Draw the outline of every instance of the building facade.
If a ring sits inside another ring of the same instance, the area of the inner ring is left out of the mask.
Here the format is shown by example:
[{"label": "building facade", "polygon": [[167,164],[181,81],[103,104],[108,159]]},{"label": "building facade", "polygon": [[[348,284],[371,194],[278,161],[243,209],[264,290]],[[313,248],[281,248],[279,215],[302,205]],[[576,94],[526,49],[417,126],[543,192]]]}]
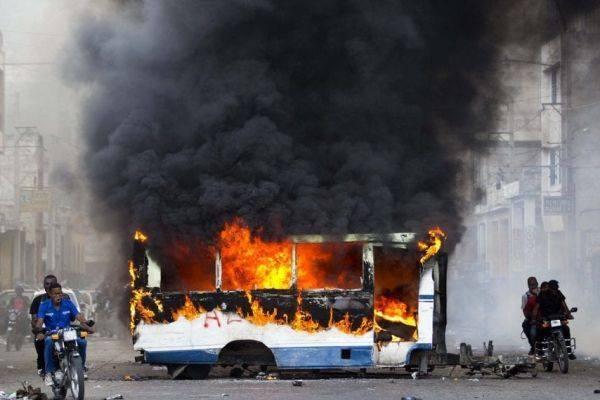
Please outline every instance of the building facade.
[{"label": "building facade", "polygon": [[[487,151],[471,154],[471,192],[473,203],[465,221],[466,231],[452,259],[451,276],[480,296],[481,302],[462,305],[485,315],[494,310],[494,318],[482,318],[483,328],[490,338],[502,331],[513,338],[522,318],[519,311],[520,294],[526,290],[527,276],[536,276],[540,280],[558,279],[571,304],[592,307],[600,286],[600,136],[600,28],[600,8],[570,13],[567,7],[558,7],[548,23],[552,29],[543,39],[530,45],[506,49],[500,69],[506,95],[495,130],[481,134]],[[515,329],[498,329],[498,322]]]}]

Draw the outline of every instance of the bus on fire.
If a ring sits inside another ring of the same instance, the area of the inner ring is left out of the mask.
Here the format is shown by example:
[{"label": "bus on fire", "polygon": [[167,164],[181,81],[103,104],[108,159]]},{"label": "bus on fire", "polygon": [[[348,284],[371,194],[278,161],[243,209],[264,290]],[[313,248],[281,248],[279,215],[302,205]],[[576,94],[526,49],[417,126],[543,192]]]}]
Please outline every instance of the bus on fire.
[{"label": "bus on fire", "polygon": [[425,371],[434,354],[445,352],[445,297],[446,255],[439,251],[444,233],[433,229],[427,242],[418,242],[414,233],[294,236],[282,242],[266,242],[252,235],[243,224],[236,222],[225,226],[215,246],[193,245],[177,245],[155,261],[152,256],[152,239],[136,231],[129,268],[131,279],[131,328],[135,349],[141,353],[135,360],[146,363],[167,366],[171,375],[194,378],[206,377],[212,366],[256,365],[266,370],[270,366],[280,369],[363,369],[375,367],[402,367]]}]

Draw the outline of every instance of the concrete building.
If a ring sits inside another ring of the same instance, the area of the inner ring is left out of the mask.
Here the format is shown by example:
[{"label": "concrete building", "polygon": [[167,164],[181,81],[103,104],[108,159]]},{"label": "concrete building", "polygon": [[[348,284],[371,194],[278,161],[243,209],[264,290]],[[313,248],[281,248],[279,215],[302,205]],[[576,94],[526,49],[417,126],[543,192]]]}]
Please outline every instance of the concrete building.
[{"label": "concrete building", "polygon": [[[9,134],[5,135],[4,153],[0,155],[0,217],[4,222],[4,228],[0,227],[0,231],[5,230],[4,234],[0,238],[0,245],[12,250],[4,254],[5,263],[0,268],[0,273],[2,277],[0,284],[4,288],[13,286],[17,282],[33,282],[42,275],[44,270],[42,256],[44,244],[43,214],[49,205],[49,194],[43,190],[44,173],[43,162],[43,139],[34,128],[19,128],[15,134]],[[12,260],[9,268],[7,264],[8,259]]]},{"label": "concrete building", "polygon": [[4,144],[5,122],[5,66],[3,46],[3,36],[0,30],[0,154],[2,153]]},{"label": "concrete building", "polygon": [[[482,298],[477,304],[463,304],[468,308],[476,307],[483,316],[489,310],[496,310],[492,319],[484,318],[481,327],[490,338],[499,332],[497,323],[518,327],[520,323],[519,294],[526,290],[525,280],[532,275],[541,280],[558,279],[569,296],[571,304],[591,306],[600,287],[600,129],[600,18],[600,8],[574,14],[568,7],[559,7],[548,15],[549,33],[539,43],[507,49],[500,69],[507,94],[507,103],[501,106],[501,115],[493,131],[481,133],[488,152],[472,154],[471,191],[473,202],[466,223],[467,230],[452,259],[451,278],[459,280]],[[497,304],[505,305],[499,311]]]}]

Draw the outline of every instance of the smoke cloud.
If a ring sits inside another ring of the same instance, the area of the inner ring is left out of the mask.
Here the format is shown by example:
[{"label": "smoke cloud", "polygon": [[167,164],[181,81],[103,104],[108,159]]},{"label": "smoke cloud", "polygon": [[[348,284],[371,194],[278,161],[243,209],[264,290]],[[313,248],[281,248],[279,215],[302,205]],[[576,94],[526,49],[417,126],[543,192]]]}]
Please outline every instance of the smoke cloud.
[{"label": "smoke cloud", "polygon": [[68,78],[89,90],[83,125],[87,151],[84,165],[93,194],[97,224],[126,237],[138,227],[162,244],[188,237],[212,240],[225,222],[239,216],[266,236],[299,233],[384,232],[422,229],[438,223],[455,237],[459,237],[461,204],[458,185],[461,150],[474,147],[475,135],[493,123],[501,90],[495,75],[494,62],[503,37],[500,31],[504,15],[490,3],[477,0],[454,2],[420,1],[297,1],[242,0],[236,1],[119,2],[110,9],[84,15],[75,35],[76,51],[67,66]]}]

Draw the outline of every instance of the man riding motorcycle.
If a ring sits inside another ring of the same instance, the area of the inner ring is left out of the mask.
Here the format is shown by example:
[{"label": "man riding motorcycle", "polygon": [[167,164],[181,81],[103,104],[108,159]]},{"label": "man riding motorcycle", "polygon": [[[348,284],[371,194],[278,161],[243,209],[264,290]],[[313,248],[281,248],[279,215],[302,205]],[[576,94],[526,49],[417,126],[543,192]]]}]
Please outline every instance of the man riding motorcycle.
[{"label": "man riding motorcycle", "polygon": [[[83,328],[89,332],[93,333],[95,329],[88,325],[84,317],[77,309],[71,301],[63,296],[61,284],[53,283],[49,289],[50,299],[41,303],[38,311],[36,323],[36,331],[39,333],[44,332],[42,327],[45,323],[46,333],[69,327],[72,321],[78,320]],[[54,378],[58,380],[63,377],[54,376],[56,369],[56,365],[53,352],[53,341],[50,337],[46,337],[44,343],[45,378],[44,381],[47,386],[52,386]],[[78,337],[79,352],[84,366],[85,365],[86,355],[86,341]]]},{"label": "man riding motorcycle", "polygon": [[[540,292],[537,298],[537,304],[534,309],[533,313],[535,320],[539,323],[550,316],[562,314],[568,319],[574,319],[568,308],[566,308],[565,297],[558,290],[558,282],[554,281],[549,282],[543,282],[540,288]],[[570,339],[570,329],[568,325],[562,325],[563,338]],[[544,336],[545,332],[541,326],[538,326],[540,334],[539,336]],[[569,354],[569,359],[573,360],[577,358],[573,353]]]},{"label": "man riding motorcycle", "polygon": [[23,314],[27,310],[29,301],[28,298],[23,295],[24,291],[23,286],[17,285],[14,290],[15,291],[15,295],[10,301],[8,305],[8,309],[13,309]]},{"label": "man riding motorcycle", "polygon": [[18,284],[15,288],[15,295],[9,302],[7,306],[8,311],[6,324],[7,328],[6,337],[6,346],[7,352],[13,345],[17,351],[20,350],[23,340],[27,332],[26,331],[27,322],[26,313],[29,301],[28,298],[23,295],[24,291],[23,287]]},{"label": "man riding motorcycle", "polygon": [[37,369],[39,375],[43,376],[45,372],[44,369],[45,362],[44,361],[44,341],[45,337],[43,332],[36,332],[37,315],[39,310],[40,304],[50,299],[50,294],[49,290],[51,285],[58,282],[56,276],[49,274],[44,277],[43,286],[45,291],[46,292],[35,297],[32,301],[29,312],[31,316],[31,327],[34,334],[34,344],[37,355]]}]

